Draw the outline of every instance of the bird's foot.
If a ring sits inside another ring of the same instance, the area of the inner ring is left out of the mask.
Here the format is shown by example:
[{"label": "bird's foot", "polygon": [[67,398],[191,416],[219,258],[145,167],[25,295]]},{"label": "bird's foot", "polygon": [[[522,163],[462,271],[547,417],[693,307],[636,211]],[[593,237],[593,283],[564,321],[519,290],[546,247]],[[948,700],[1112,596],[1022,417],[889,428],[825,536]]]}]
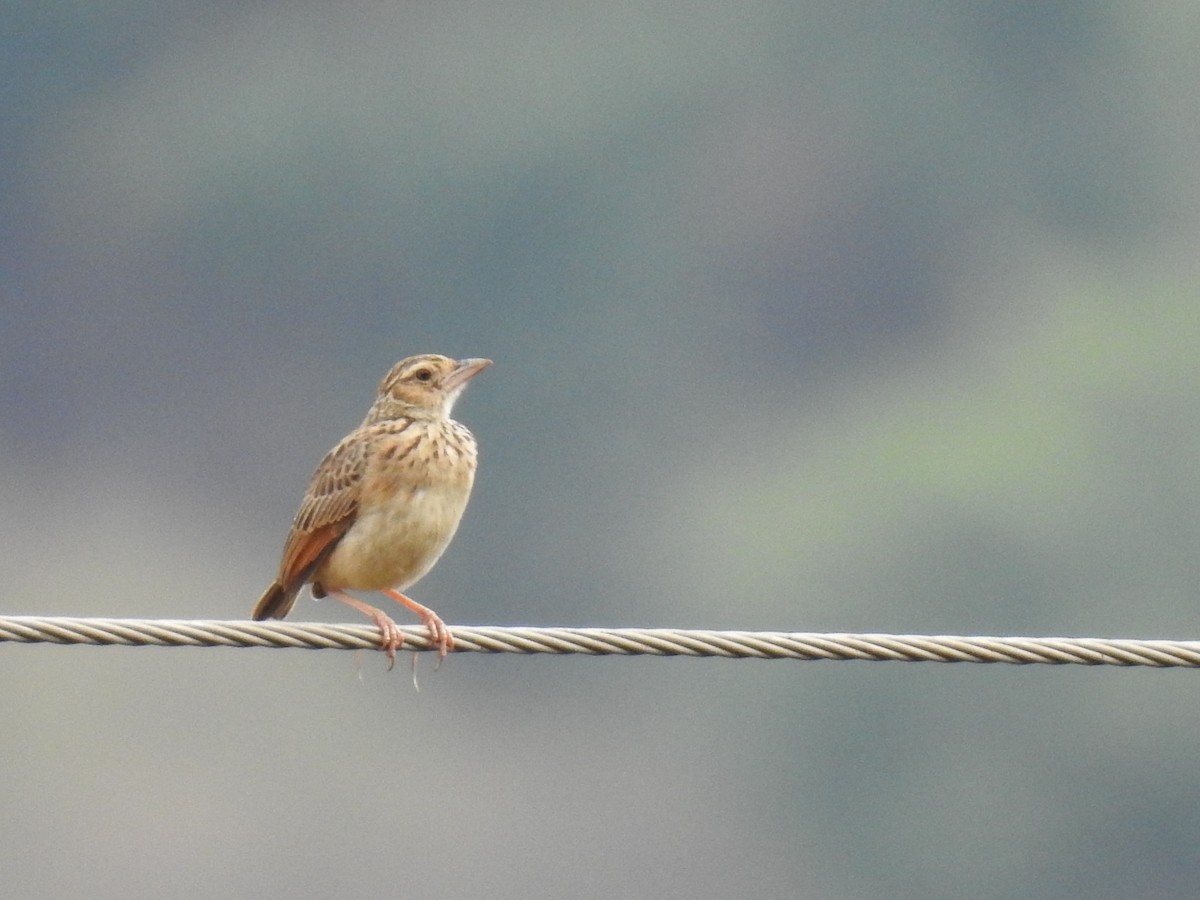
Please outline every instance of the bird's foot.
[{"label": "bird's foot", "polygon": [[405,637],[397,623],[380,610],[341,592],[330,591],[330,595],[371,618],[379,630],[380,634],[380,649],[386,653],[389,661],[389,671],[394,668],[397,651],[402,647]]},{"label": "bird's foot", "polygon": [[441,618],[435,612],[396,590],[389,590],[384,592],[394,600],[410,609],[419,616],[429,632],[430,645],[438,649],[438,667],[454,646],[454,638],[449,628]]}]

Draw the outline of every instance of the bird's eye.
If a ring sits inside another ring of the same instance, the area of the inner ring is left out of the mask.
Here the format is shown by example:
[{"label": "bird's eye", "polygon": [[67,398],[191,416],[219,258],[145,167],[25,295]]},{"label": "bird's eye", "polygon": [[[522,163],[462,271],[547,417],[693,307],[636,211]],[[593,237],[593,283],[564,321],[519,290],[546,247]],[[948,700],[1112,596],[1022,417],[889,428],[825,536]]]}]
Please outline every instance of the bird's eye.
[{"label": "bird's eye", "polygon": [[417,381],[427,383],[432,379],[433,375],[432,371],[427,368],[422,368],[414,372],[414,377]]}]

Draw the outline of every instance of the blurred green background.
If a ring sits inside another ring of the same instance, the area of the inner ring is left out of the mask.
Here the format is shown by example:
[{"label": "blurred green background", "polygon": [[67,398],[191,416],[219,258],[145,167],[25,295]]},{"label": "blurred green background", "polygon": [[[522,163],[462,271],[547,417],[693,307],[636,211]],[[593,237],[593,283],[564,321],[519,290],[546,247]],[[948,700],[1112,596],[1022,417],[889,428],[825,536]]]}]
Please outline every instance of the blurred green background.
[{"label": "blurred green background", "polygon": [[[483,448],[476,492],[454,546],[413,594],[456,624],[558,624],[1192,638],[1200,572],[1199,7],[1187,2],[618,2],[46,3],[7,6],[0,57],[0,554],[5,614],[243,618],[274,573],[284,535],[315,462],[362,417],[386,368],[413,352],[494,358],[457,408]],[[374,654],[0,646],[0,865],[6,897],[675,897],[1187,897],[1200,877],[1199,675],[1190,671],[454,656],[436,675],[423,657],[421,689]],[[302,599],[295,618],[352,621],[343,607]]]}]

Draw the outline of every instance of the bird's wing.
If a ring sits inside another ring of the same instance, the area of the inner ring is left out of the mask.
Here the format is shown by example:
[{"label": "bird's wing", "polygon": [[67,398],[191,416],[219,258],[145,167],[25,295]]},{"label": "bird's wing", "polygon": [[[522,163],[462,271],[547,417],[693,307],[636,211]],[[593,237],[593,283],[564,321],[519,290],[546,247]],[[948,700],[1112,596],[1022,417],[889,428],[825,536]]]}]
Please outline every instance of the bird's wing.
[{"label": "bird's wing", "polygon": [[286,541],[280,570],[279,583],[287,590],[298,589],[342,538],[354,520],[365,470],[369,443],[360,429],[347,436],[324,458],[315,471]]}]

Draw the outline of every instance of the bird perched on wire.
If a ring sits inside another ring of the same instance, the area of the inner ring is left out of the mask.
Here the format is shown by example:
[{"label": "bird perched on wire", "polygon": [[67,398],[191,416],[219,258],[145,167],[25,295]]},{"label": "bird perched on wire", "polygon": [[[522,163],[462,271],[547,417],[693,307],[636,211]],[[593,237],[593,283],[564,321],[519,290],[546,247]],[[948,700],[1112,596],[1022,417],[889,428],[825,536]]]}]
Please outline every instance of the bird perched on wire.
[{"label": "bird perched on wire", "polygon": [[381,381],[374,402],[362,424],[338,443],[318,465],[287,537],[278,575],[253,608],[252,619],[285,618],[304,584],[311,583],[314,597],[332,596],[370,617],[380,630],[381,646],[392,665],[405,637],[393,619],[380,610],[345,593],[348,589],[382,592],[419,615],[442,659],[453,646],[453,636],[438,614],[401,593],[430,571],[451,541],[467,504],[477,465],[477,443],[468,429],[450,417],[453,405],[471,379],[492,363],[487,359],[454,360],[441,355],[419,355],[397,362]]}]

